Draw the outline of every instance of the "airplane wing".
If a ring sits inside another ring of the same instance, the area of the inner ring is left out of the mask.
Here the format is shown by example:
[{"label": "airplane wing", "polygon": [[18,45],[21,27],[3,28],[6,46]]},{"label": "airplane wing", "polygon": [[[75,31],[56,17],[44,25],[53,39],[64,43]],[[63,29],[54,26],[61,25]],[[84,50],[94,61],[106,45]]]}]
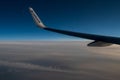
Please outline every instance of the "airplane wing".
[{"label": "airplane wing", "polygon": [[113,44],[119,44],[120,46],[120,38],[116,37],[108,36],[99,35],[93,34],[82,33],[70,31],[62,30],[51,28],[45,26],[37,15],[34,10],[30,7],[29,9],[34,21],[35,21],[36,25],[41,28],[45,30],[46,30],[59,33],[64,34],[71,36],[73,36],[87,39],[94,40],[94,42],[89,43],[88,46],[97,47],[102,47],[109,46]]}]

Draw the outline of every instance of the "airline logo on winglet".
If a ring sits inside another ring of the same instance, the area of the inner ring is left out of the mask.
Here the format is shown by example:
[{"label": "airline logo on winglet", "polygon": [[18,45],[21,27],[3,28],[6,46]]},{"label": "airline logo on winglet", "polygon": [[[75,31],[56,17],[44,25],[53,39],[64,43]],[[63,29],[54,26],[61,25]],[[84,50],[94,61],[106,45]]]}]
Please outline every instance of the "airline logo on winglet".
[{"label": "airline logo on winglet", "polygon": [[34,21],[35,21],[36,25],[42,28],[45,28],[46,27],[42,22],[33,9],[30,7],[29,9]]}]

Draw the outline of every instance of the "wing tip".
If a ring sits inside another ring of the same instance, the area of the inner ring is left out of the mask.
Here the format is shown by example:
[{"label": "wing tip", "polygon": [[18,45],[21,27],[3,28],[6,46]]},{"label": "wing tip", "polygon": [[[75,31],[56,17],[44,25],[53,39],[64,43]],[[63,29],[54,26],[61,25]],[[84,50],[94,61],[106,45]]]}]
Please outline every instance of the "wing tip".
[{"label": "wing tip", "polygon": [[42,22],[38,16],[35,12],[32,7],[29,7],[29,10],[33,18],[33,19],[37,25],[38,26],[41,28],[46,28],[46,27]]}]

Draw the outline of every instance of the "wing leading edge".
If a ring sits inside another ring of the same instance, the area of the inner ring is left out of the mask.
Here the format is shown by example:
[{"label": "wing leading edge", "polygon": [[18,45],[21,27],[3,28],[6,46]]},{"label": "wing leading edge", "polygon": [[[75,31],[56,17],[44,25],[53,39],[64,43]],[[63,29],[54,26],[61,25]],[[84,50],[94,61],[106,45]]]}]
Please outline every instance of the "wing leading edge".
[{"label": "wing leading edge", "polygon": [[82,33],[70,31],[62,30],[51,28],[46,27],[42,22],[35,12],[32,8],[29,8],[29,9],[34,21],[35,21],[36,25],[41,28],[46,30],[59,33],[64,34],[71,36],[73,36],[87,39],[94,40],[94,42],[88,44],[88,46],[99,47],[109,46],[113,44],[119,44],[120,46],[120,38],[116,37],[108,36],[99,35],[93,34]]}]

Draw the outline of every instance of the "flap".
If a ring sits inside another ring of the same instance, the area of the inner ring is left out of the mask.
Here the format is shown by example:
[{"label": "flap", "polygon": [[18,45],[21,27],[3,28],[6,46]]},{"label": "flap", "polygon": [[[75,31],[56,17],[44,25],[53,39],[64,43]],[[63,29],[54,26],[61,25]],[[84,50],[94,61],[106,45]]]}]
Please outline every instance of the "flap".
[{"label": "flap", "polygon": [[112,43],[108,43],[100,41],[95,41],[90,43],[86,46],[97,47],[103,47],[112,45]]}]

